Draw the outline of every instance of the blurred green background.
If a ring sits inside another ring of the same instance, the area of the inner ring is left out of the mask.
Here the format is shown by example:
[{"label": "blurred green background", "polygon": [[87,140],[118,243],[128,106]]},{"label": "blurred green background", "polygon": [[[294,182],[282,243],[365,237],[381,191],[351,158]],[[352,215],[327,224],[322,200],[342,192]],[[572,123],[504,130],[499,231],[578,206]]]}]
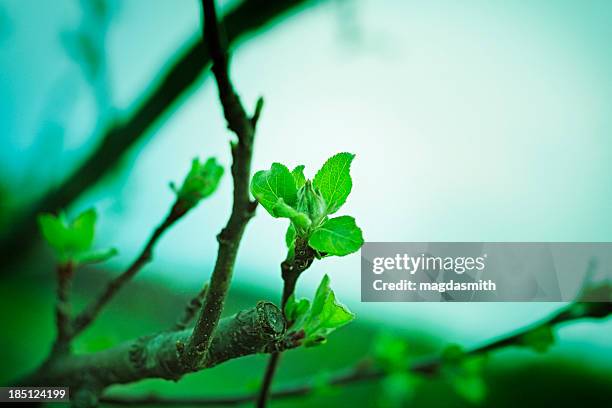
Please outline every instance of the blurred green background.
[{"label": "blurred green background", "polygon": [[[266,103],[258,129],[253,169],[268,168],[272,161],[304,165],[310,178],[326,158],[341,150],[357,153],[352,170],[354,188],[344,210],[356,217],[368,241],[612,241],[612,161],[612,48],[611,1],[468,1],[333,0],[305,2],[234,44],[232,75],[247,107],[263,94]],[[187,41],[199,35],[200,12],[197,0],[0,1],[0,225],[4,234],[22,211],[64,180],[99,144],[104,130],[129,116]],[[216,156],[227,168],[230,163],[227,132],[212,78],[207,74],[131,148],[118,166],[67,208],[70,215],[94,205],[99,213],[97,245],[118,247],[121,255],[101,268],[78,271],[74,294],[78,307],[100,291],[109,275],[118,273],[135,257],[155,224],[159,223],[174,199],[167,182],[181,180],[194,156]],[[298,295],[311,296],[324,272],[329,274],[339,298],[358,314],[356,322],[334,334],[324,347],[289,352],[283,359],[277,385],[309,379],[323,383],[326,375],[368,354],[380,331],[404,336],[415,356],[440,351],[447,343],[474,345],[541,318],[561,304],[376,304],[360,302],[358,255],[317,262],[300,281]],[[167,327],[210,274],[216,252],[215,236],[230,215],[231,181],[225,176],[218,191],[167,234],[157,248],[154,263],[147,267],[76,344],[82,352],[106,348],[122,340]],[[487,366],[488,406],[568,404],[600,406],[612,398],[612,322],[580,323],[559,329],[557,345],[543,357],[524,350],[508,350],[492,356]],[[2,262],[0,297],[0,384],[33,368],[47,353],[53,334],[53,262],[49,250],[39,245],[20,262]],[[261,299],[279,300],[281,283],[278,265],[284,256],[284,223],[260,213],[246,229],[226,312],[232,313]],[[266,357],[256,355],[187,377],[177,384],[151,380],[110,390],[118,394],[218,395],[252,391],[261,377]],[[324,389],[310,397],[275,403],[279,405],[345,404],[389,405],[393,392],[385,381],[337,390]],[[407,401],[416,406],[469,406],[446,385],[433,379],[418,387]],[[239,1],[221,2],[222,11],[241,6]]]}]

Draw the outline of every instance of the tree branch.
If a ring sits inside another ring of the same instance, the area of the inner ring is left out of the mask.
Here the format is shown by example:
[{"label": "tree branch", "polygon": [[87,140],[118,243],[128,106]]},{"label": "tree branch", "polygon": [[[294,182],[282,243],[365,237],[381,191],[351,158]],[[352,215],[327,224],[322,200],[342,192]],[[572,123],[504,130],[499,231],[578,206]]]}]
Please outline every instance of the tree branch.
[{"label": "tree branch", "polygon": [[56,319],[57,337],[52,351],[52,355],[67,352],[70,340],[71,328],[71,319],[70,315],[71,311],[70,297],[74,268],[74,266],[71,262],[59,264],[57,267],[57,301],[55,313]]},{"label": "tree branch", "polygon": [[[137,107],[130,116],[111,124],[102,136],[100,144],[68,178],[21,214],[17,214],[13,223],[2,237],[0,244],[0,257],[7,263],[21,259],[37,240],[37,232],[36,215],[43,212],[56,212],[66,207],[91,186],[100,181],[105,174],[117,166],[128,151],[132,148],[173,108],[179,103],[186,92],[191,89],[211,61],[208,49],[198,36],[197,41],[189,41],[167,67],[163,69],[156,84],[136,100]],[[308,0],[246,0],[241,3],[223,19],[229,43],[233,43],[246,34],[266,26],[283,14],[309,2]],[[10,268],[2,268],[0,274]]]},{"label": "tree branch", "polygon": [[[23,380],[21,384],[59,384],[72,386],[89,405],[98,402],[94,401],[107,385],[132,382],[145,378],[177,379],[186,373],[214,366],[229,359],[259,352],[273,352],[295,347],[300,343],[291,337],[283,338],[286,326],[282,311],[270,303],[260,302],[254,310],[240,313],[231,319],[220,319],[230,283],[238,249],[245,227],[256,210],[256,202],[251,201],[249,195],[250,170],[255,127],[261,112],[263,101],[258,101],[253,117],[248,116],[232,86],[228,72],[228,61],[221,44],[213,2],[205,2],[207,21],[206,28],[209,47],[224,113],[228,126],[238,137],[237,143],[232,143],[232,173],[234,185],[232,212],[226,226],[218,235],[219,249],[215,267],[194,329],[161,333],[143,337],[98,353],[77,356],[68,354],[47,359],[39,369]],[[178,200],[167,218],[156,230],[141,254],[128,269],[110,284],[100,298],[89,307],[75,320],[74,333],[81,331],[93,320],[102,307],[151,257],[154,245],[166,229],[187,211]]]},{"label": "tree branch", "polygon": [[151,236],[140,254],[125,271],[110,281],[103,293],[83,310],[73,321],[69,338],[71,339],[75,337],[92,323],[98,315],[103,307],[115,296],[117,292],[143,268],[146,264],[150,262],[153,256],[153,250],[158,241],[166,231],[180,219],[189,211],[190,207],[179,199],[177,199],[164,220],[155,230]]},{"label": "tree branch", "polygon": [[[543,325],[557,326],[583,319],[602,319],[612,315],[612,303],[588,303],[576,302],[562,309],[539,322],[483,344],[467,352],[468,355],[476,355],[496,351],[508,347],[521,345],[521,339],[527,333]],[[158,396],[132,397],[108,396],[100,400],[108,404],[134,406],[139,405],[158,405],[162,406],[171,405],[177,406],[184,405],[209,405],[226,406],[243,404],[247,402],[257,401],[259,394],[237,396],[192,398],[185,399],[157,397]],[[340,387],[362,382],[379,380],[388,374],[383,370],[375,367],[366,361],[360,363],[349,369],[332,376],[327,385],[336,387]],[[308,395],[315,390],[316,386],[311,383],[306,383],[285,388],[271,393],[269,398],[282,399]],[[425,375],[433,375],[441,368],[444,362],[441,357],[435,357],[418,362],[407,367],[406,370],[413,373]]]},{"label": "tree branch", "polygon": [[[197,367],[201,360],[210,358],[207,354],[228,292],[239,245],[248,222],[255,212],[256,202],[250,201],[249,188],[253,142],[255,132],[254,121],[246,113],[239,98],[234,89],[229,76],[229,62],[222,44],[213,0],[203,0],[203,32],[213,63],[212,69],[217,83],[220,99],[228,126],[237,136],[237,143],[231,143],[233,161],[231,169],[234,187],[232,212],[226,225],[218,236],[219,247],[215,265],[208,290],[193,331],[183,355],[183,363],[188,367]],[[260,111],[262,102],[258,101],[256,112]]]},{"label": "tree branch", "polygon": [[[281,263],[281,273],[283,281],[283,289],[281,301],[281,308],[284,312],[286,304],[290,296],[294,294],[299,276],[312,265],[315,257],[314,251],[308,245],[307,240],[297,239],[295,245],[295,252],[293,260],[287,260]],[[264,408],[269,397],[271,386],[280,361],[281,353],[280,351],[271,354],[264,375],[261,388],[256,403],[257,408]],[[287,322],[289,328],[293,325],[293,321]]]},{"label": "tree branch", "polygon": [[30,386],[43,385],[70,386],[76,390],[93,388],[101,390],[110,385],[134,382],[147,378],[159,378],[177,380],[186,373],[212,367],[231,359],[258,353],[266,353],[274,350],[294,347],[297,345],[282,338],[285,332],[285,322],[279,308],[268,302],[259,302],[254,308],[240,312],[233,316],[220,320],[210,345],[206,360],[201,360],[199,366],[186,369],[179,359],[180,352],[191,336],[191,330],[164,332],[139,338],[96,353],[81,355],[66,355],[46,362],[44,366],[17,383]]}]

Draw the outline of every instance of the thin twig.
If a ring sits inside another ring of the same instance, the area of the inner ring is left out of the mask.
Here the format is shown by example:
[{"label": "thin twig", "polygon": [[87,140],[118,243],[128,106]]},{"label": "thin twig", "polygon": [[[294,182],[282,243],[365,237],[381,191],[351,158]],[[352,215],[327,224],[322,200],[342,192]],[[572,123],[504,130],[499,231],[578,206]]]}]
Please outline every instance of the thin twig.
[{"label": "thin twig", "polygon": [[[521,340],[525,334],[543,325],[559,326],[576,320],[605,318],[612,313],[612,303],[574,303],[539,322],[483,344],[468,351],[467,355],[476,355],[495,351],[512,346],[521,346]],[[218,397],[192,397],[187,399],[158,397],[153,395],[142,397],[130,397],[110,396],[100,399],[105,403],[117,405],[176,405],[225,406],[244,404],[258,399],[258,394]],[[340,387],[362,382],[379,380],[388,374],[383,370],[362,362],[349,369],[332,376],[327,385],[335,387]],[[284,388],[270,393],[270,399],[282,399],[308,395],[316,389],[316,385],[305,383]],[[407,371],[418,374],[427,375],[434,375],[444,363],[443,359],[438,356],[417,362],[407,367]]]},{"label": "thin twig", "polygon": [[139,255],[130,265],[126,270],[109,282],[107,286],[100,296],[88,305],[72,322],[71,338],[75,337],[91,324],[96,318],[104,306],[117,294],[119,290],[141,270],[146,264],[150,262],[153,256],[153,250],[158,241],[169,228],[186,214],[189,209],[182,201],[177,199],[164,220],[155,230]]},{"label": "thin twig", "polygon": [[[284,312],[286,304],[289,298],[294,292],[300,275],[311,266],[314,259],[314,251],[309,247],[307,242],[299,238],[295,243],[295,251],[294,258],[281,263],[281,273],[283,281],[283,289],[281,301],[281,310]],[[270,391],[281,357],[281,351],[272,353],[267,364],[259,394],[256,403],[257,408],[263,408],[266,406]],[[287,321],[289,329],[294,322]]]},{"label": "thin twig", "polygon": [[72,283],[74,267],[71,261],[67,263],[62,263],[57,266],[57,300],[55,312],[56,318],[57,337],[53,349],[53,354],[64,352],[68,351],[71,333],[71,311],[70,294]]},{"label": "thin twig", "polygon": [[[219,96],[228,128],[236,134],[238,141],[231,144],[233,161],[231,169],[234,187],[232,212],[226,225],[218,236],[219,247],[216,261],[208,289],[191,337],[182,356],[183,363],[188,367],[197,367],[205,357],[210,346],[214,331],[218,324],[229,288],[240,242],[247,224],[254,214],[257,203],[250,200],[249,187],[254,134],[256,120],[248,116],[230,80],[228,55],[223,45],[213,0],[202,0],[203,16],[203,34],[213,62],[212,68],[217,84]],[[261,110],[262,100],[257,103],[257,117]]]},{"label": "thin twig", "polygon": [[191,299],[185,308],[182,315],[175,324],[172,329],[177,331],[180,330],[184,330],[192,322],[195,317],[197,313],[201,308],[209,285],[205,285],[201,291],[197,295]]}]

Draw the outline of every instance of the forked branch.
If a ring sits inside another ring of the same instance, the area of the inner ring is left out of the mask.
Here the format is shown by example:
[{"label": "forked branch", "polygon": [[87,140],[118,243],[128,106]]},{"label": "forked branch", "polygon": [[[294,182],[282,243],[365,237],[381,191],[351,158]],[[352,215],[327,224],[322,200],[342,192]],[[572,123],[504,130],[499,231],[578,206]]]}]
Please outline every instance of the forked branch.
[{"label": "forked branch", "polygon": [[257,353],[267,353],[273,350],[295,347],[297,345],[284,341],[285,323],[279,308],[268,302],[259,302],[254,308],[240,312],[233,316],[221,320],[213,337],[207,354],[208,358],[200,361],[198,366],[186,369],[179,359],[181,349],[191,337],[191,329],[170,332],[166,331],[142,337],[99,352],[81,355],[67,355],[60,358],[48,361],[46,365],[32,374],[20,380],[19,384],[31,386],[41,385],[69,386],[75,390],[93,388],[101,391],[108,385],[127,383],[149,378],[177,379],[189,372],[212,367],[230,359]]},{"label": "forked branch", "polygon": [[187,213],[190,208],[178,198],[164,220],[155,230],[147,242],[139,256],[134,260],[126,270],[109,282],[105,289],[98,298],[93,301],[72,321],[70,338],[74,338],[91,324],[99,314],[102,309],[119,291],[125,284],[129,281],[148,263],[152,260],[154,247],[165,232]]},{"label": "forked branch", "polygon": [[256,114],[252,117],[248,116],[230,80],[228,58],[222,41],[213,0],[204,0],[202,3],[204,19],[204,40],[208,46],[213,63],[212,69],[217,83],[220,99],[228,126],[237,136],[237,142],[231,144],[233,161],[231,168],[234,189],[232,210],[229,220],[218,236],[219,247],[215,265],[206,295],[192,334],[182,355],[182,360],[186,367],[197,368],[204,359],[211,358],[207,355],[228,292],[239,245],[248,222],[255,212],[256,202],[251,201],[249,194],[249,187],[255,126],[261,110],[261,100],[257,103]]}]

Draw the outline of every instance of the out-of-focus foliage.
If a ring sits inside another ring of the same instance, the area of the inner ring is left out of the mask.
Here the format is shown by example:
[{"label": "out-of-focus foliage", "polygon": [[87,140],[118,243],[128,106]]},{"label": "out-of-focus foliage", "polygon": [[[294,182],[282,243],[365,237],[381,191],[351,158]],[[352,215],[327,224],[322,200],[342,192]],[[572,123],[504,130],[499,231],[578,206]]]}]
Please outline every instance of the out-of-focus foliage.
[{"label": "out-of-focus foliage", "polygon": [[480,403],[485,399],[487,391],[487,386],[483,376],[483,369],[488,355],[482,354],[472,355],[465,353],[461,347],[457,345],[450,345],[443,351],[443,365],[441,371],[442,376],[453,388],[457,393],[468,401],[475,403]]},{"label": "out-of-focus foliage", "polygon": [[201,200],[211,195],[216,190],[224,172],[223,167],[218,164],[215,158],[210,157],[203,165],[197,157],[192,161],[192,165],[180,188],[177,189],[172,183],[171,187],[176,193],[178,199],[184,201],[188,207],[193,207]]},{"label": "out-of-focus foliage", "polygon": [[553,331],[551,325],[541,325],[528,332],[524,334],[520,340],[520,343],[527,347],[528,347],[537,352],[541,353],[546,351],[553,345],[555,340]]},{"label": "out-of-focus foliage", "polygon": [[38,219],[42,234],[45,239],[54,251],[59,263],[63,264],[70,262],[78,264],[96,263],[105,261],[118,253],[114,248],[99,250],[92,250],[95,233],[95,227],[97,216],[95,209],[92,208],[83,212],[73,219],[69,221],[63,211],[59,215],[47,214],[40,215]]},{"label": "out-of-focus foliage", "polygon": [[399,407],[409,404],[422,377],[406,370],[412,360],[409,352],[408,341],[404,338],[392,334],[388,332],[383,332],[375,340],[372,353],[374,357],[376,365],[383,369],[386,375],[381,382],[381,394],[379,398],[379,405],[382,407]]}]

